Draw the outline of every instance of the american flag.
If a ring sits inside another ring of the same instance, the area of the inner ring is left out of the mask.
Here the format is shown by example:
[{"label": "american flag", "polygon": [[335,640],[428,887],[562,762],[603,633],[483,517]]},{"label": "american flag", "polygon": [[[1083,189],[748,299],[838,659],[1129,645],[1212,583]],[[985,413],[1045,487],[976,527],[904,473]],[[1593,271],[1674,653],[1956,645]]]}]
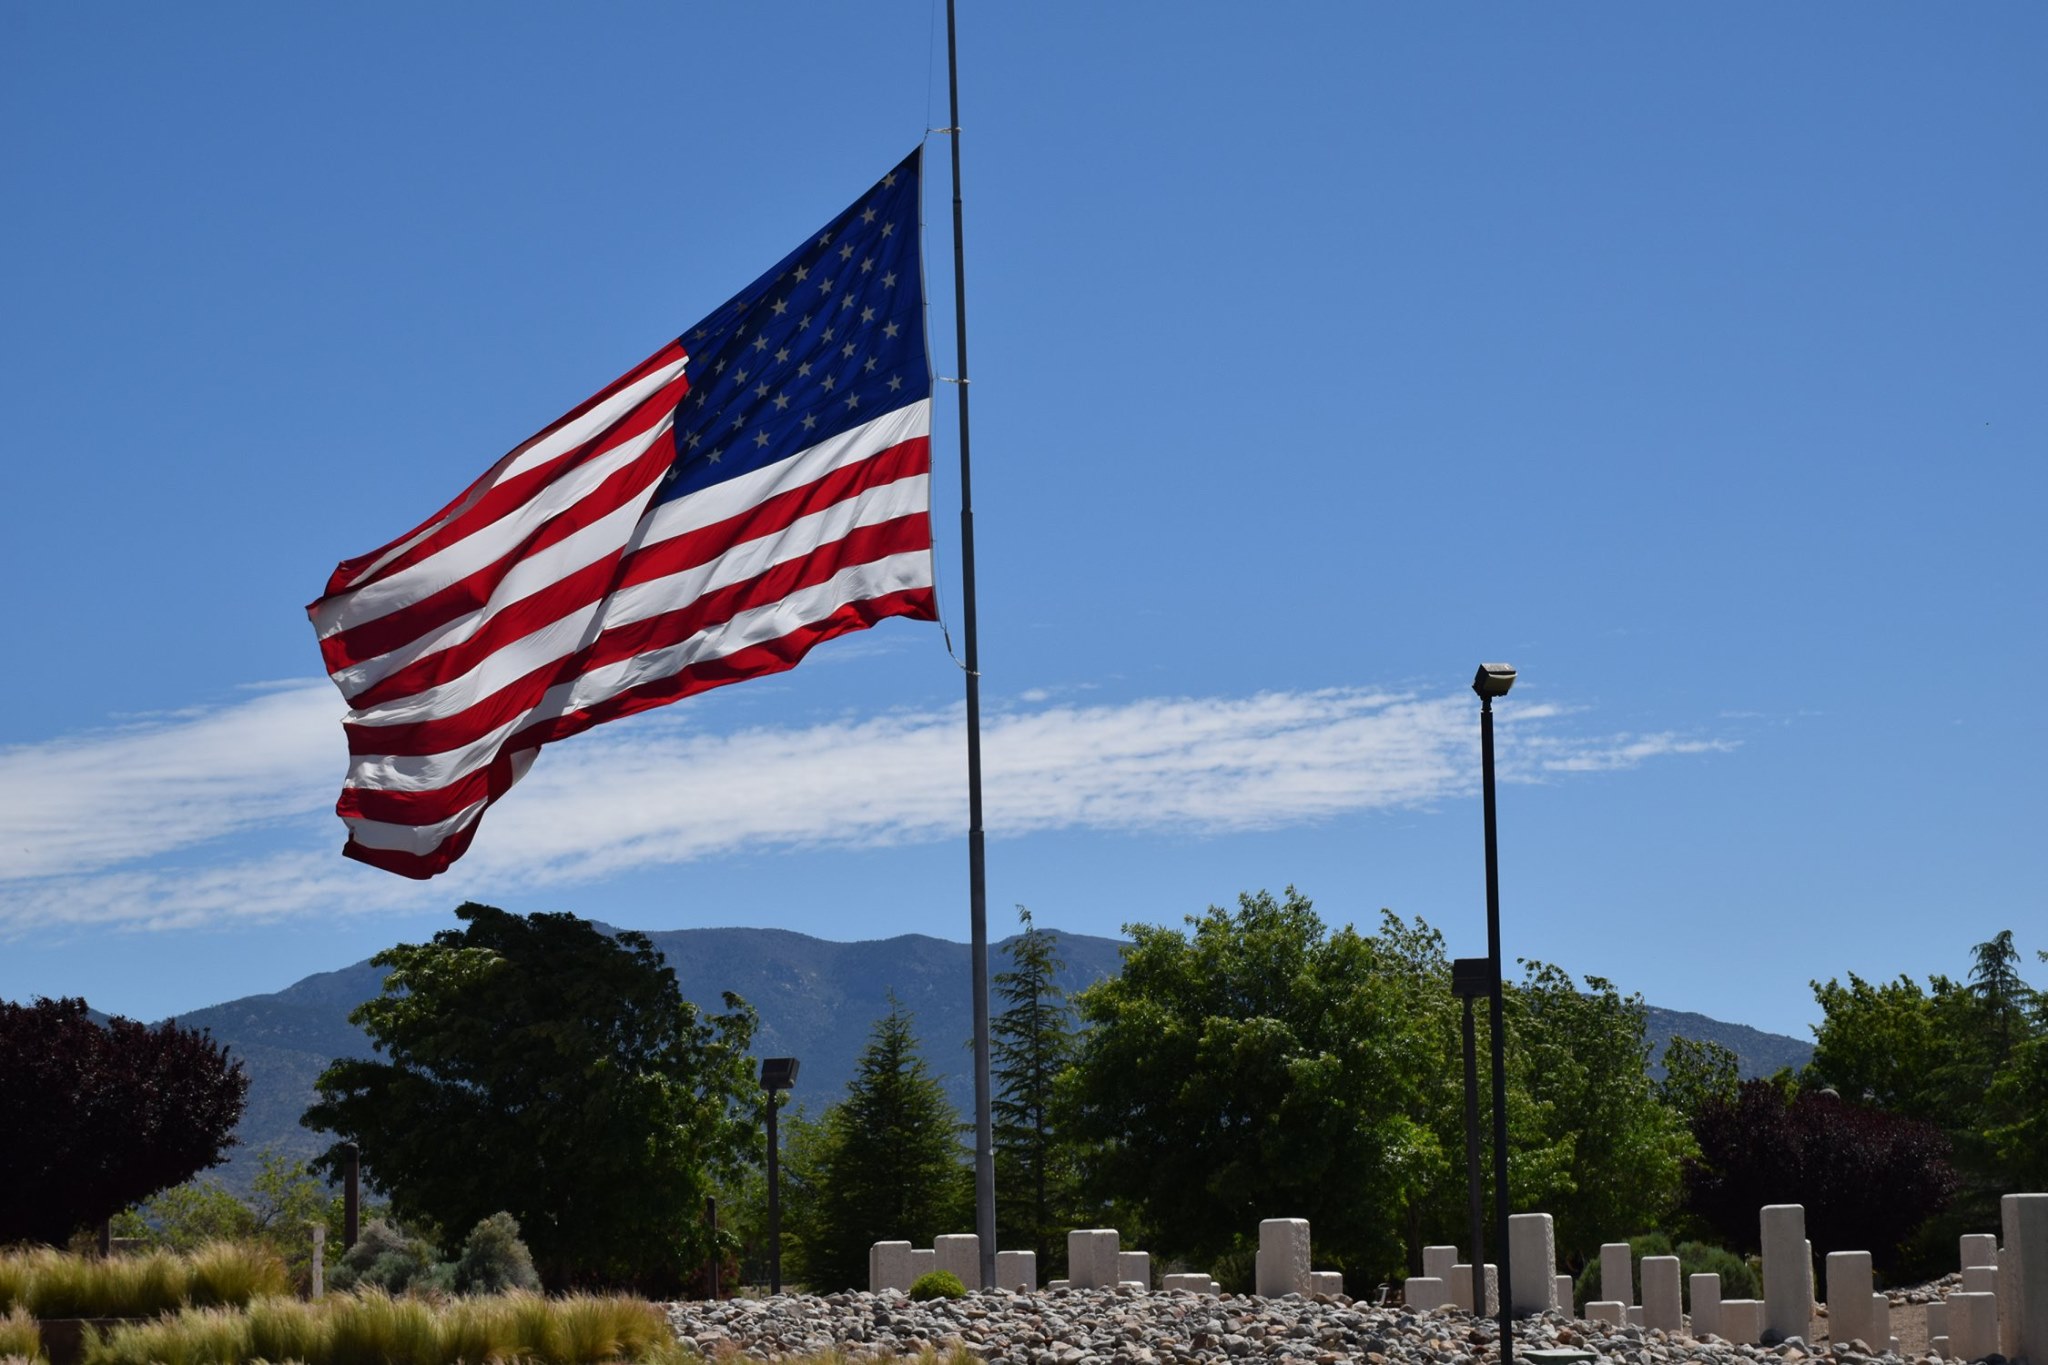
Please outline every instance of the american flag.
[{"label": "american flag", "polygon": [[528,770],[542,744],[709,688],[791,668],[817,643],[894,616],[936,620],[928,507],[930,385],[920,265],[919,153],[913,153],[863,197],[709,317],[509,454],[439,513],[385,547],[338,565],[323,596],[308,607],[329,673],[351,706],[344,723],[351,758],[337,810],[349,828],[346,856],[417,879],[441,873],[468,848],[485,810]]}]

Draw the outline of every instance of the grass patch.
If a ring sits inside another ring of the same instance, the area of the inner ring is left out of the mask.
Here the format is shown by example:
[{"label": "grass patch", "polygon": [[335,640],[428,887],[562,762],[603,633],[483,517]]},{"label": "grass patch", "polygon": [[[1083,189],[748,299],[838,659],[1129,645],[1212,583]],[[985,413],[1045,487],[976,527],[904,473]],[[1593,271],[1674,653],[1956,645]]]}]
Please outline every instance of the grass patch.
[{"label": "grass patch", "polygon": [[38,1317],[156,1317],[184,1306],[244,1306],[260,1296],[289,1292],[290,1280],[282,1258],[266,1247],[215,1242],[186,1257],[161,1251],[142,1256],[86,1257],[46,1248],[12,1251],[0,1256],[0,1311],[23,1310]]},{"label": "grass patch", "polygon": [[15,1309],[0,1317],[0,1360],[34,1360],[42,1355],[41,1330],[35,1320],[25,1310]]}]

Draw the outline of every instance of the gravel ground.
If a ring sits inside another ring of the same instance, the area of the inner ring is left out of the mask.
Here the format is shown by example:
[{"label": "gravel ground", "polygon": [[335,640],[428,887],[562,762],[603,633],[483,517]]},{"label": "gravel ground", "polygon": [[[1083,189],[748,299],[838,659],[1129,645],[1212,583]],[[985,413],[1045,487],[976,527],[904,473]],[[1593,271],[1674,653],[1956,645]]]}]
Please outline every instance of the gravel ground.
[{"label": "gravel ground", "polygon": [[[913,1303],[900,1293],[803,1295],[666,1305],[677,1338],[709,1357],[773,1358],[839,1350],[853,1361],[871,1361],[932,1350],[946,1356],[958,1348],[993,1365],[1211,1365],[1235,1361],[1327,1365],[1479,1365],[1499,1359],[1495,1324],[1455,1311],[1421,1312],[1324,1296],[1272,1298],[1088,1289],[1027,1294],[985,1290],[960,1299]],[[1767,1348],[1596,1324],[1549,1313],[1516,1322],[1515,1355],[1529,1349],[1578,1348],[1630,1365],[1737,1365],[1919,1360],[1922,1350],[1878,1355],[1851,1345],[1822,1345],[1826,1321],[1817,1319],[1812,1344],[1798,1339]],[[1924,1312],[1903,1297],[1893,1325],[1903,1348],[1910,1344],[1902,1320]]]}]

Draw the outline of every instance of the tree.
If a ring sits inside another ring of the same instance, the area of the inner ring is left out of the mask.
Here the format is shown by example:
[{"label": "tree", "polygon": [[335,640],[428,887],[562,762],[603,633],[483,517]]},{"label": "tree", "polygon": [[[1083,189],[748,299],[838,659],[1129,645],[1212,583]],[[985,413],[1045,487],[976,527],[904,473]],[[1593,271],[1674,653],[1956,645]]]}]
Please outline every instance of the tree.
[{"label": "tree", "polygon": [[[302,1164],[271,1148],[256,1153],[258,1167],[246,1200],[229,1190],[217,1177],[203,1176],[162,1192],[114,1217],[113,1234],[173,1251],[190,1252],[206,1242],[220,1240],[259,1240],[277,1251],[300,1284],[309,1283],[311,1254],[310,1223],[324,1224],[330,1244],[339,1249],[344,1228],[343,1197]],[[362,1213],[365,1221],[380,1216],[381,1208],[372,1200]]]},{"label": "tree", "polygon": [[[471,902],[456,911],[465,928],[440,932],[426,945],[401,944],[372,958],[389,971],[381,994],[352,1013],[384,1060],[343,1059],[323,1072],[304,1124],[359,1143],[364,1166],[402,1220],[458,1233],[503,1210],[514,1215],[549,1287],[607,1285],[670,1293],[701,1263],[708,1246],[700,1214],[713,1182],[759,1156],[758,1089],[747,1052],[756,1020],[744,1001],[726,994],[724,1013],[707,1018],[681,996],[675,977],[643,934],[606,932],[570,914],[518,915]],[[320,1162],[333,1171],[339,1152],[331,1147]]]},{"label": "tree", "polygon": [[1074,1050],[1073,1015],[1056,977],[1064,964],[1057,954],[1056,935],[1036,928],[1028,909],[1017,907],[1024,931],[1007,946],[1012,968],[993,976],[995,994],[1006,1007],[989,1024],[994,1092],[992,1107],[999,1245],[1034,1249],[1041,1275],[1050,1279],[1064,1268],[1065,1237],[1077,1205],[1076,1179],[1070,1152],[1054,1129],[1054,1081],[1070,1062]]},{"label": "tree", "polygon": [[0,1002],[0,1144],[0,1182],[9,1192],[0,1203],[0,1243],[28,1241],[62,1244],[80,1227],[97,1225],[123,1208],[224,1161],[244,1105],[248,1081],[241,1065],[202,1031],[178,1028],[173,1020],[151,1027],[116,1016],[103,1027],[92,1020],[83,999],[41,999],[28,1006]]},{"label": "tree", "polygon": [[1662,1059],[1666,1075],[1658,1088],[1659,1096],[1665,1104],[1688,1118],[1709,1100],[1734,1100],[1740,1084],[1738,1056],[1733,1050],[1720,1043],[1673,1036]]},{"label": "tree", "polygon": [[2009,929],[1973,947],[1973,964],[1970,976],[1972,986],[1991,1021],[1995,1060],[2002,1065],[2011,1054],[2016,1031],[2024,1028],[2023,1009],[2033,992],[2020,977],[2016,966],[2021,958]]},{"label": "tree", "polygon": [[1529,1098],[1526,1112],[1511,1112],[1510,1187],[1517,1207],[1552,1212],[1559,1252],[1575,1260],[1590,1257],[1619,1231],[1642,1231],[1657,1227],[1680,1197],[1682,1160],[1694,1150],[1684,1119],[1661,1101],[1648,1072],[1647,1009],[1639,996],[1622,997],[1608,980],[1588,976],[1582,992],[1560,968],[1531,961],[1508,1003],[1508,1052],[1513,1088]]},{"label": "tree", "polygon": [[1946,1137],[1933,1125],[1849,1102],[1827,1092],[1803,1091],[1790,1095],[1767,1079],[1743,1082],[1735,1099],[1712,1099],[1693,1114],[1692,1129],[1700,1154],[1685,1165],[1685,1208],[1734,1250],[1760,1251],[1757,1209],[1772,1203],[1804,1204],[1807,1230],[1817,1256],[1836,1250],[1868,1250],[1881,1271],[1898,1265],[1905,1242],[1923,1222],[1946,1207],[1959,1188]]},{"label": "tree", "polygon": [[1455,1007],[1439,942],[1422,925],[1407,939],[1390,915],[1382,938],[1325,929],[1309,901],[1290,887],[1282,901],[1265,892],[1241,895],[1235,912],[1216,907],[1188,920],[1190,933],[1132,924],[1123,973],[1081,992],[1078,1011],[1089,1026],[1059,1093],[1061,1122],[1078,1146],[1086,1193],[1115,1204],[1120,1226],[1137,1226],[1156,1252],[1210,1266],[1241,1255],[1258,1219],[1282,1211],[1312,1220],[1327,1263],[1358,1277],[1376,1276],[1402,1262],[1408,1214],[1451,1180],[1454,1163],[1441,1134],[1456,1131]]},{"label": "tree", "polygon": [[927,1246],[936,1235],[959,1230],[971,1206],[971,1176],[959,1142],[960,1120],[918,1050],[910,1013],[891,995],[889,1013],[877,1021],[844,1098],[825,1115],[826,1141],[819,1167],[812,1225],[804,1229],[805,1275],[813,1293],[867,1285],[867,1249],[876,1240],[907,1240]]}]

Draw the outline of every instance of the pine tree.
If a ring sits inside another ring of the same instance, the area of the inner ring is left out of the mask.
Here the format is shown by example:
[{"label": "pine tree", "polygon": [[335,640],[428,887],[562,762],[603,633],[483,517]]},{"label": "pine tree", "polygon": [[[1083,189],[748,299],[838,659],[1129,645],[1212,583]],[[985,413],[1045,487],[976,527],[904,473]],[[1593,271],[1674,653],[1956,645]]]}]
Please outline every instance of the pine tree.
[{"label": "pine tree", "polygon": [[1073,1015],[1056,977],[1065,965],[1057,955],[1055,934],[1036,929],[1028,909],[1017,907],[1024,931],[1006,947],[1013,967],[992,977],[995,992],[1006,1007],[990,1023],[994,1095],[992,1107],[999,1245],[1035,1249],[1042,1278],[1052,1278],[1064,1258],[1064,1229],[1077,1204],[1071,1159],[1054,1127],[1051,1114],[1055,1078],[1071,1062],[1074,1042]]},{"label": "pine tree", "polygon": [[971,1178],[963,1161],[959,1118],[919,1052],[910,1014],[891,994],[890,1012],[875,1024],[845,1098],[826,1114],[827,1148],[821,1166],[816,1209],[819,1227],[807,1248],[806,1267],[812,1292],[867,1287],[867,1249],[876,1240],[907,1240],[927,1247],[937,1235],[964,1230],[970,1221]]},{"label": "pine tree", "polygon": [[2023,1004],[2032,992],[2018,974],[2019,952],[2014,945],[2012,931],[2006,930],[1973,948],[1973,965],[1970,975],[1973,989],[1981,999],[1990,1018],[1994,1060],[2002,1065],[2013,1051],[2015,1025],[2023,1027],[2021,1016]]}]

